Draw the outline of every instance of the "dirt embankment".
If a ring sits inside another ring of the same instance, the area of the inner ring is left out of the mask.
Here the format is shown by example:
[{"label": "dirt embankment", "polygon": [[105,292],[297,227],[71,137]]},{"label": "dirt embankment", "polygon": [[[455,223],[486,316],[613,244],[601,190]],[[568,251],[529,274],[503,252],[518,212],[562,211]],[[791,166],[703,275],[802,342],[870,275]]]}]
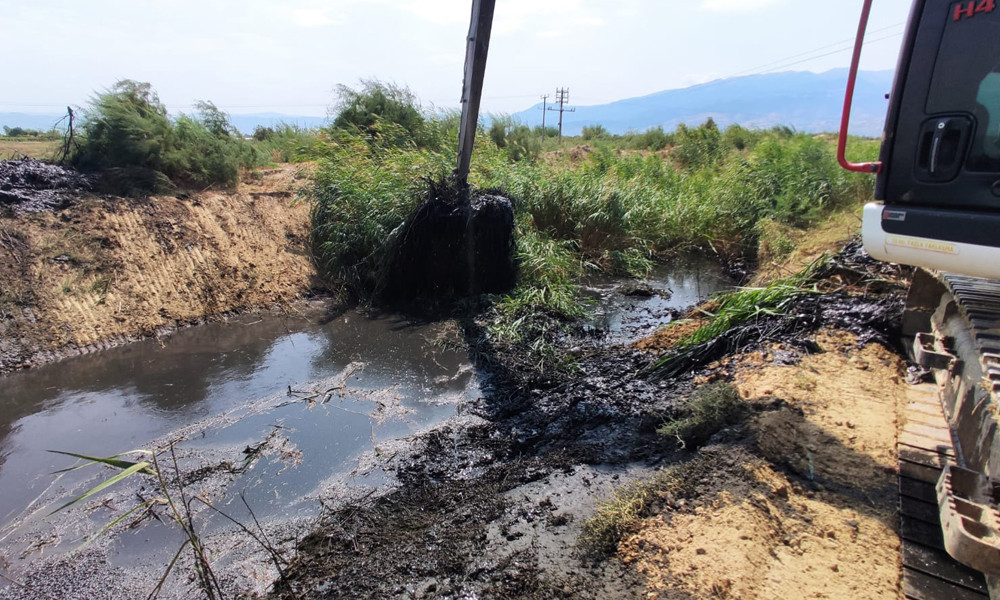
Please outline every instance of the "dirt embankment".
[{"label": "dirt embankment", "polygon": [[234,311],[283,305],[310,292],[315,274],[307,252],[309,203],[295,201],[297,190],[307,184],[309,173],[300,166],[285,166],[253,173],[233,191],[215,191],[138,199],[86,196],[57,211],[0,213],[0,373],[112,346],[182,324]]},{"label": "dirt embankment", "polygon": [[790,359],[789,348],[778,345],[731,360],[712,376],[732,381],[746,400],[757,407],[769,406],[749,421],[749,445],[714,445],[701,450],[698,459],[709,465],[690,485],[686,502],[663,502],[619,547],[618,557],[644,574],[649,597],[673,598],[680,592],[697,597],[757,599],[784,598],[899,598],[900,557],[895,488],[895,441],[906,384],[901,376],[905,368],[899,357],[878,344],[859,345],[856,337],[840,330],[822,330],[813,337],[814,353]]}]

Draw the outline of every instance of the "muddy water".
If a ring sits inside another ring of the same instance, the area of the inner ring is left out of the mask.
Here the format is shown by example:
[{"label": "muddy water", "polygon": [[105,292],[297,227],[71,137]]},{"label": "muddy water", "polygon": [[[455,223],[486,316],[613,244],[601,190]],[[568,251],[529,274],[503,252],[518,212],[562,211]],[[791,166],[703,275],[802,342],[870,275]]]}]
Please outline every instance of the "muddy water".
[{"label": "muddy water", "polygon": [[[270,440],[253,466],[228,478],[221,503],[230,506],[235,495],[242,492],[259,518],[300,517],[319,513],[318,496],[328,487],[350,478],[362,454],[376,452],[382,444],[430,427],[454,414],[459,401],[478,394],[478,385],[457,334],[444,323],[417,327],[394,318],[369,319],[353,311],[331,319],[320,310],[301,317],[253,317],[181,330],[172,335],[19,373],[0,379],[0,554],[12,561],[40,540],[52,539],[52,549],[72,549],[79,540],[58,515],[47,517],[52,508],[87,489],[109,473],[92,467],[54,477],[53,472],[76,464],[74,459],[46,451],[59,450],[101,456],[178,441],[177,450],[186,469],[210,467],[227,461],[239,465],[249,456],[244,450]],[[171,533],[146,526],[139,535],[124,535],[120,553],[132,556],[152,551],[159,539]],[[91,510],[89,529],[99,529],[113,511]],[[114,498],[114,509],[133,506],[132,498]],[[237,518],[244,517],[240,500],[232,510]]]},{"label": "muddy water", "polygon": [[[720,269],[718,263],[705,256],[686,256],[656,268],[647,280],[640,282],[627,282],[614,278],[597,276],[589,278],[584,289],[585,293],[594,303],[591,324],[594,328],[604,333],[613,342],[630,342],[650,334],[677,317],[678,310],[695,304],[720,291],[731,288],[735,282]],[[637,287],[647,288],[641,295],[634,294]]]},{"label": "muddy water", "polygon": [[[53,472],[76,464],[73,458],[48,452],[58,449],[103,457],[136,448],[163,448],[173,442],[183,471],[207,473],[189,485],[231,516],[247,524],[255,517],[267,523],[307,523],[320,512],[322,498],[354,496],[392,480],[380,466],[391,459],[402,440],[454,417],[464,402],[482,393],[456,326],[444,323],[417,326],[396,318],[368,318],[354,311],[332,317],[320,308],[294,317],[256,316],[181,330],[167,336],[0,378],[0,558],[9,563],[11,573],[46,569],[44,559],[69,550],[135,503],[137,484],[112,494],[102,494],[52,517],[51,510],[108,477],[111,472],[92,467],[53,476]],[[711,261],[686,260],[657,273],[647,284],[659,293],[647,298],[622,295],[623,281],[595,278],[586,285],[597,315],[592,326],[608,333],[612,342],[634,338],[670,320],[676,311],[731,285]],[[158,573],[178,546],[177,529],[149,520],[141,527],[119,533],[100,559],[117,567],[149,566],[147,573]],[[219,516],[202,514],[201,528],[208,535],[234,527]],[[243,498],[255,511],[252,517],[243,505]],[[301,526],[287,537],[304,534]]]}]

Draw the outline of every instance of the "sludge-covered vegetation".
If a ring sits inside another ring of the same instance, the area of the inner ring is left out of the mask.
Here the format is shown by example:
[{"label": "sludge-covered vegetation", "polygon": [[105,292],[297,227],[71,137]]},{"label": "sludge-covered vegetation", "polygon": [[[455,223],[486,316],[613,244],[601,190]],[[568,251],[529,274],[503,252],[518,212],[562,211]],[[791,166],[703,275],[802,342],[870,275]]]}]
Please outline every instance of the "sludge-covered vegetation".
[{"label": "sludge-covered vegetation", "polygon": [[[515,202],[520,273],[518,286],[496,305],[502,316],[497,327],[507,337],[522,339],[528,313],[542,313],[562,318],[581,314],[572,282],[587,269],[641,277],[657,261],[678,253],[694,251],[716,254],[723,261],[755,258],[760,234],[772,225],[805,226],[838,207],[852,206],[871,195],[870,179],[841,170],[836,162],[832,138],[792,132],[786,128],[762,131],[733,126],[722,131],[710,120],[698,127],[682,127],[668,134],[659,129],[616,137],[597,127],[589,128],[587,147],[544,153],[539,150],[554,140],[500,116],[477,137],[470,183],[478,188],[497,190]],[[365,82],[362,90],[341,89],[343,110],[335,123],[334,135],[313,149],[320,165],[315,188],[313,251],[327,277],[355,299],[368,300],[376,287],[381,245],[413,210],[427,186],[425,179],[442,179],[452,170],[457,139],[457,115],[436,117],[413,111],[413,95],[377,82]],[[878,151],[875,142],[858,142],[854,149],[869,159]]]}]

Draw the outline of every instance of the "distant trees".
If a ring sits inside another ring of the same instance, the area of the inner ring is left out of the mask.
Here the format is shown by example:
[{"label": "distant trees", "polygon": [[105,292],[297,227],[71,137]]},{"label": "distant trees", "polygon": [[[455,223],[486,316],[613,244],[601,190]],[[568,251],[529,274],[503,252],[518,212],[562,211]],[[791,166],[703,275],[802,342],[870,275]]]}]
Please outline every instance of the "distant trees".
[{"label": "distant trees", "polygon": [[47,139],[47,140],[61,138],[61,133],[55,129],[47,131],[45,131],[15,126],[16,127],[3,126],[3,135],[6,137],[25,137]]},{"label": "distant trees", "polygon": [[491,125],[488,131],[488,136],[499,149],[505,150],[509,158],[514,161],[526,160],[534,160],[541,153],[541,142],[538,137],[540,133],[506,115],[504,116],[493,116]]},{"label": "distant trees", "polygon": [[582,139],[585,141],[593,141],[605,139],[610,139],[612,136],[605,127],[599,124],[588,126],[583,126],[581,133]]}]

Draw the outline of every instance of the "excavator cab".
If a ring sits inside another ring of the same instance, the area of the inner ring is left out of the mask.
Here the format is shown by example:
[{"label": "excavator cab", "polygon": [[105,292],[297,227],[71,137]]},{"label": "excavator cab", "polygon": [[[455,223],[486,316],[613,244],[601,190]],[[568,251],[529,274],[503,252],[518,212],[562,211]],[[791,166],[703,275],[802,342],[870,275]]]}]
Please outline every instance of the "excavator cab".
[{"label": "excavator cab", "polygon": [[[846,169],[876,174],[875,199],[864,208],[862,235],[865,248],[876,259],[919,267],[912,280],[902,323],[903,336],[912,336],[912,360],[933,375],[934,384],[912,389],[899,439],[900,504],[904,595],[908,598],[1000,598],[1000,10],[994,0],[914,0],[892,88],[878,163],[854,164],[845,159],[848,118],[864,32],[872,0],[865,0],[848,83],[837,158]],[[939,553],[941,547],[961,565]]]},{"label": "excavator cab", "polygon": [[868,253],[882,260],[957,273],[1000,279],[1000,10],[994,0],[917,0],[912,7],[889,104],[877,175],[875,197],[882,202],[868,205],[864,213],[863,240]]}]

